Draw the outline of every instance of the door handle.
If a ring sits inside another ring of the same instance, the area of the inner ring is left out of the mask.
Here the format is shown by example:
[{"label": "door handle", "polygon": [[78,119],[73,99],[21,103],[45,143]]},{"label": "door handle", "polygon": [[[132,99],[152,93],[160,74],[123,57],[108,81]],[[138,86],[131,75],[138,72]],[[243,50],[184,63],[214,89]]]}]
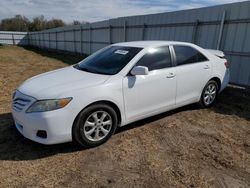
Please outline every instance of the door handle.
[{"label": "door handle", "polygon": [[173,73],[169,73],[167,76],[167,78],[171,78],[175,77],[175,74]]},{"label": "door handle", "polygon": [[205,65],[204,68],[205,69],[209,69],[210,68],[209,65]]}]

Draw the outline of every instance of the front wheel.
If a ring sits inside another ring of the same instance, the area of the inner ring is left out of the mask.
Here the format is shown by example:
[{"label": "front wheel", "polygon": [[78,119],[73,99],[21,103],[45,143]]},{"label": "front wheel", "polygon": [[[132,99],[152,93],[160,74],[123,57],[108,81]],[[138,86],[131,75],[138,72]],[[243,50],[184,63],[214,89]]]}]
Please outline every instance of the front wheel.
[{"label": "front wheel", "polygon": [[104,143],[105,142],[110,138],[115,131],[117,126],[118,121],[116,112],[113,108],[105,104],[96,104],[87,108],[81,112],[77,118],[72,131],[73,140],[74,140],[81,145],[87,147],[94,147]]},{"label": "front wheel", "polygon": [[216,81],[212,80],[210,80],[206,85],[203,90],[201,96],[200,100],[200,104],[201,106],[207,108],[205,107],[209,107],[213,105],[217,97],[218,91],[218,85]]}]

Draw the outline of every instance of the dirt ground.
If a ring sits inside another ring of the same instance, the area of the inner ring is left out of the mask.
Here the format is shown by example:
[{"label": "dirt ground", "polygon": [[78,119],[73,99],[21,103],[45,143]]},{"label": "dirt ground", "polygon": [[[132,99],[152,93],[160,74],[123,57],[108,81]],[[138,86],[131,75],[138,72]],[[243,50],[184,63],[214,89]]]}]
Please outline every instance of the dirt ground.
[{"label": "dirt ground", "polygon": [[15,130],[11,113],[11,95],[13,90],[26,79],[37,74],[62,67],[75,63],[83,57],[78,57],[42,52],[38,50],[9,46],[0,46],[0,187],[250,187],[250,92],[244,89],[228,88],[221,94],[215,106],[210,109],[201,109],[196,105],[191,105],[144,120],[140,121],[119,129],[115,135],[105,144],[96,148],[88,149],[82,149],[73,143],[46,146],[35,143],[24,138]]}]

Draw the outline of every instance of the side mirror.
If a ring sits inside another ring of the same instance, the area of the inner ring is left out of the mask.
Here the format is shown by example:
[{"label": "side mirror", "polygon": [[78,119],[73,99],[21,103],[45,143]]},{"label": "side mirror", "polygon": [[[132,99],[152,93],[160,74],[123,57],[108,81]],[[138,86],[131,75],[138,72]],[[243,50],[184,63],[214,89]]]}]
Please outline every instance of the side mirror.
[{"label": "side mirror", "polygon": [[148,75],[149,73],[149,71],[147,67],[143,66],[135,66],[131,71],[130,73],[135,76],[138,75]]}]

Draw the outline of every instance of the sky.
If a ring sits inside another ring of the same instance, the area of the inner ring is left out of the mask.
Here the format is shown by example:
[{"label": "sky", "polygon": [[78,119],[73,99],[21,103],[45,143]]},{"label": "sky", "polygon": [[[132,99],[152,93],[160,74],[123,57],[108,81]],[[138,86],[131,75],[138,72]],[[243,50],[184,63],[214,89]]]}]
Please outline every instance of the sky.
[{"label": "sky", "polygon": [[196,8],[216,5],[235,2],[239,2],[239,0],[0,0],[0,20],[5,18],[12,17],[18,14],[25,16],[30,19],[40,15],[44,15],[46,19],[59,18],[69,23],[75,20],[91,22],[99,21],[118,17],[156,13],[166,12],[178,10]]}]

